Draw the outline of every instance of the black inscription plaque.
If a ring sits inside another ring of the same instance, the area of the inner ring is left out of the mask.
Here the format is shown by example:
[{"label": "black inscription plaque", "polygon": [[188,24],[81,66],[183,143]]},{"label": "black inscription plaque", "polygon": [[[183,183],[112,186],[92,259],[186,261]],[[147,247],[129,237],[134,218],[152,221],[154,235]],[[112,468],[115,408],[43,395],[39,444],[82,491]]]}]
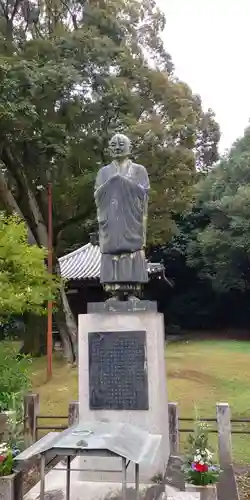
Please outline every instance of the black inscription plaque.
[{"label": "black inscription plaque", "polygon": [[145,331],[121,331],[119,332],[95,332],[89,333],[89,399],[90,409],[135,410],[148,410],[148,384],[146,354],[146,335]]}]

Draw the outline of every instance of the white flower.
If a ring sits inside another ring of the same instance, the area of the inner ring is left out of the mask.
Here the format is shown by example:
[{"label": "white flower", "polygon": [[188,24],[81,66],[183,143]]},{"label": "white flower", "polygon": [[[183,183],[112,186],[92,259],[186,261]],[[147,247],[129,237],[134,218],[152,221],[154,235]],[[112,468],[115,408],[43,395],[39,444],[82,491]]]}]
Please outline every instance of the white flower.
[{"label": "white flower", "polygon": [[200,454],[196,455],[194,457],[194,462],[199,462],[201,459],[202,458]]},{"label": "white flower", "polygon": [[196,454],[200,454],[200,449],[196,449]]},{"label": "white flower", "polygon": [[0,446],[0,453],[5,453],[9,450],[8,449],[7,443],[1,443]]},{"label": "white flower", "polygon": [[211,460],[213,456],[213,452],[212,454],[208,449],[205,449],[207,456],[208,460]]},{"label": "white flower", "polygon": [[204,465],[204,460],[200,460],[199,464],[200,462],[200,465]]}]

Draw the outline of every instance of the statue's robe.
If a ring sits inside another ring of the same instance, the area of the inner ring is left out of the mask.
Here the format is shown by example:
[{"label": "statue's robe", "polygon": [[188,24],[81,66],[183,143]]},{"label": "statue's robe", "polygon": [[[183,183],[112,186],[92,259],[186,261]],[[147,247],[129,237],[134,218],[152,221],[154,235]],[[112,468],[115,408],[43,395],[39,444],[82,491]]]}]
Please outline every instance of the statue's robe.
[{"label": "statue's robe", "polygon": [[146,237],[146,229],[149,183],[148,174],[144,167],[127,160],[121,165],[114,162],[100,169],[97,176],[95,188],[95,198],[97,209],[99,228],[99,242],[102,255],[100,283],[144,283],[148,282],[148,276],[144,250]]}]

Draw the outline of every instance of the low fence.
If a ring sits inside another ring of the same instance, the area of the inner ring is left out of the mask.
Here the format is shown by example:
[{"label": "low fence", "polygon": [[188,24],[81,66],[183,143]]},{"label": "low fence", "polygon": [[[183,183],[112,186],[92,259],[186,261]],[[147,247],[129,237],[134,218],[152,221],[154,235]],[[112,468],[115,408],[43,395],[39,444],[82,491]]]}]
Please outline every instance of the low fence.
[{"label": "low fence", "polygon": [[[24,406],[25,410],[24,426],[25,434],[25,441],[27,446],[36,441],[40,436],[52,431],[62,431],[78,421],[79,411],[79,407],[78,402],[70,402],[67,415],[41,415],[39,409],[39,394],[29,394],[25,396]],[[231,418],[229,404],[225,403],[218,403],[216,406],[216,418],[202,418],[199,420],[213,424],[216,428],[209,429],[209,432],[218,434],[218,446],[219,460],[222,467],[233,463],[232,448],[232,434],[250,435],[250,425],[248,429],[233,429],[231,424],[250,424],[249,418]],[[181,433],[191,433],[193,429],[190,424],[195,420],[192,418],[181,418],[179,415],[178,403],[168,403],[169,419],[170,450],[172,455],[177,455],[180,453]]]}]

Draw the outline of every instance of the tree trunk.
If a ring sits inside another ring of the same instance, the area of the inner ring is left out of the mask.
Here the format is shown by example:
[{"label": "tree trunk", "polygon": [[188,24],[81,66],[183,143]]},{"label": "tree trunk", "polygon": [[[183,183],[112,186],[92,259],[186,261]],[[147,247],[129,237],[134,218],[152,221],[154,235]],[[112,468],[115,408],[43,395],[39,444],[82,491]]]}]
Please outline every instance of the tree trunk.
[{"label": "tree trunk", "polygon": [[58,300],[58,308],[54,315],[55,320],[62,340],[65,354],[69,362],[75,362],[77,359],[77,327],[75,319],[71,310],[65,290],[63,285],[61,282],[60,291],[60,296]]},{"label": "tree trunk", "polygon": [[46,338],[47,324],[47,320],[46,316],[38,316],[34,314],[26,314],[24,318],[25,324],[25,330],[23,338],[23,345],[20,351],[21,354],[31,355],[33,357],[39,357],[46,354]]},{"label": "tree trunk", "polygon": [[63,347],[64,355],[67,359],[69,363],[73,364],[75,360],[74,347],[71,341],[71,339],[69,335],[67,325],[66,327],[65,316],[62,307],[60,307],[54,314],[54,319],[56,323],[59,332]]},{"label": "tree trunk", "polygon": [[8,187],[3,173],[0,167],[0,196],[1,200],[4,204],[6,211],[11,214],[16,214],[20,216],[26,223],[27,228],[28,232],[28,240],[29,244],[36,244],[36,241],[34,236],[30,228],[25,220],[23,215],[12,193]]},{"label": "tree trunk", "polygon": [[[74,362],[76,358],[77,332],[77,327],[67,299],[66,294],[62,283],[60,290],[60,296],[58,302],[58,311],[54,315],[62,342],[65,356],[69,362]],[[37,353],[33,355],[41,355],[45,353],[44,344],[44,339],[46,339],[46,333],[47,329],[46,322],[46,317],[37,319],[38,317],[34,315],[26,315],[30,317],[27,322],[27,333],[25,336],[22,352]],[[19,175],[22,179],[23,190],[24,188],[28,202],[28,210],[32,216],[35,226],[39,245],[47,248],[48,240],[47,228],[42,216],[36,199],[28,185],[25,175],[19,171]],[[37,243],[29,225],[7,184],[3,173],[0,168],[0,195],[6,209],[10,213],[16,213],[25,221],[28,228],[29,239],[29,243]],[[36,332],[33,339],[32,331]],[[44,331],[44,338],[41,334],[41,331]],[[41,330],[37,325],[40,324]],[[44,326],[41,326],[42,321]]]}]

